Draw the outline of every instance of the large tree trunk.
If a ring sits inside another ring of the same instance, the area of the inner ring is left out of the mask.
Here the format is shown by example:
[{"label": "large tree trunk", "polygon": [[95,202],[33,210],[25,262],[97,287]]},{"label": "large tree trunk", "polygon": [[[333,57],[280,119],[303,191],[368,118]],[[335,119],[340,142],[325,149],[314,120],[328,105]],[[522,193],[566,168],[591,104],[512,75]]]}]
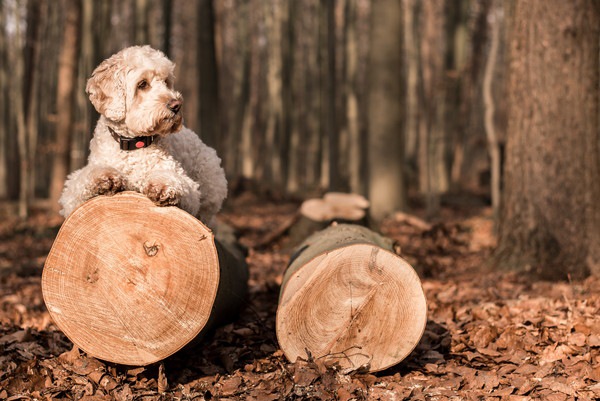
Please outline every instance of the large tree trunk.
[{"label": "large tree trunk", "polygon": [[370,86],[368,116],[369,120],[369,198],[371,202],[371,215],[376,220],[380,220],[393,212],[406,208],[405,181],[403,171],[403,126],[402,121],[403,107],[402,62],[402,2],[395,0],[383,0],[372,3],[372,16],[369,82]]},{"label": "large tree trunk", "polygon": [[508,21],[510,41],[508,96],[508,129],[504,203],[501,219],[499,245],[496,255],[497,262],[509,268],[532,271],[548,278],[581,278],[592,272],[600,275],[600,142],[598,124],[599,108],[599,49],[600,9],[596,2],[588,0],[530,2],[521,0],[514,0]]},{"label": "large tree trunk", "polygon": [[214,325],[232,319],[245,301],[248,275],[247,265],[233,243],[217,242],[209,229],[189,214],[175,207],[157,207],[145,196],[130,191],[110,197],[96,197],[81,206],[63,224],[45,263],[42,279],[43,296],[52,319],[73,343],[94,357],[117,363],[131,365],[146,365],[164,359],[177,351]]},{"label": "large tree trunk", "polygon": [[74,93],[77,76],[79,50],[80,23],[82,11],[81,0],[63,0],[62,4],[66,12],[63,41],[60,51],[57,96],[57,112],[58,116],[52,173],[50,188],[50,198],[53,212],[58,212],[60,208],[58,202],[69,168],[69,151],[74,121]]},{"label": "large tree trunk", "polygon": [[370,371],[383,370],[403,360],[417,345],[424,331],[427,318],[426,299],[418,276],[409,264],[395,254],[393,242],[361,226],[339,224],[328,228],[313,235],[297,248],[284,275],[277,313],[276,328],[278,341],[286,356],[291,360],[313,357],[351,369],[365,368]]}]

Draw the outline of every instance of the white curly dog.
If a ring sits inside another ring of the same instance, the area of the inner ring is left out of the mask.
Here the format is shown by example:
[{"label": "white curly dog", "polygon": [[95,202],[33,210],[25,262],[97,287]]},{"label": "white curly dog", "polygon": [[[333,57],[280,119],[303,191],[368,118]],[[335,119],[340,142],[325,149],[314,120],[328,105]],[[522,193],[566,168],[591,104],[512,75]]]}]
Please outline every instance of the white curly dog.
[{"label": "white curly dog", "polygon": [[175,205],[195,216],[211,227],[215,214],[219,211],[227,194],[227,181],[216,151],[204,144],[194,132],[182,126],[182,95],[173,89],[174,77],[174,65],[163,53],[148,46],[134,46],[122,50],[101,63],[93,72],[87,83],[86,91],[92,104],[101,115],[90,144],[90,153],[87,165],[69,175],[59,202],[62,207],[61,214],[66,217],[79,205],[91,198],[100,195],[109,195],[126,190],[138,191],[160,206]]}]

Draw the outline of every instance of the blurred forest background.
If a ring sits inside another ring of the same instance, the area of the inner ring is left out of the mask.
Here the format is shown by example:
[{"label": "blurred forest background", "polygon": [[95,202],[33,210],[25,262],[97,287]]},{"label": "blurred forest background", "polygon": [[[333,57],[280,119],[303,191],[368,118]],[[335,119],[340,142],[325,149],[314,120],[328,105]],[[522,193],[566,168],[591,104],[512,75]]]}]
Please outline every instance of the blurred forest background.
[{"label": "blurred forest background", "polygon": [[67,173],[84,165],[97,116],[85,93],[86,81],[97,64],[120,49],[133,44],[149,44],[165,52],[177,65],[175,87],[184,94],[184,122],[219,152],[233,190],[249,184],[269,195],[308,197],[329,190],[356,192],[368,196],[375,220],[412,205],[423,206],[431,219],[438,215],[441,205],[474,196],[492,206],[500,228],[499,255],[509,263],[545,269],[582,276],[600,269],[599,63],[600,7],[597,0],[552,1],[498,0],[216,0],[101,0],[1,0],[0,9],[0,198],[7,212],[24,216],[35,207],[54,211]]}]

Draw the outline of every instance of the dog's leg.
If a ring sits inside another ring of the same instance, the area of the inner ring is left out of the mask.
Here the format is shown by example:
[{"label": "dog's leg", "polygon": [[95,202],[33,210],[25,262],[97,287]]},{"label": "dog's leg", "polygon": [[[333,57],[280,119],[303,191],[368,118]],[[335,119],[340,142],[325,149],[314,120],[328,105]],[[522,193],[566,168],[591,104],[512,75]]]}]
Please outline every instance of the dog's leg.
[{"label": "dog's leg", "polygon": [[92,197],[100,195],[112,195],[118,192],[125,190],[127,181],[119,171],[110,167],[97,167],[90,174],[91,179],[88,185],[88,192]]},{"label": "dog's leg", "polygon": [[127,181],[119,171],[111,167],[103,166],[88,165],[83,168],[76,171],[69,175],[59,201],[62,207],[61,214],[66,217],[71,214],[76,207],[88,200],[99,195],[111,195],[126,189]]},{"label": "dog's leg", "polygon": [[167,170],[159,170],[151,173],[141,192],[159,206],[178,206],[192,215],[196,214],[200,206],[200,196],[198,188],[198,184],[189,178]]}]

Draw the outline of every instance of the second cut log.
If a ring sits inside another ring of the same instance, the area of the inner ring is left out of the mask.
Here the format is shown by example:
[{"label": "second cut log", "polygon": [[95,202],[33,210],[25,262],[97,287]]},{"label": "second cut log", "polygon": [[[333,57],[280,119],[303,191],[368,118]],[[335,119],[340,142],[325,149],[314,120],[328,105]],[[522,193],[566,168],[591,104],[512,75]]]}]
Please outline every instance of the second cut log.
[{"label": "second cut log", "polygon": [[419,278],[413,268],[403,259],[394,253],[393,242],[363,227],[352,225],[336,225],[314,234],[298,247],[284,275],[276,321],[278,341],[286,356],[293,362],[298,358],[323,358],[329,363],[337,363],[343,368],[357,369],[363,367],[373,372],[385,369],[398,363],[410,354],[422,337],[427,319],[426,299]]}]

